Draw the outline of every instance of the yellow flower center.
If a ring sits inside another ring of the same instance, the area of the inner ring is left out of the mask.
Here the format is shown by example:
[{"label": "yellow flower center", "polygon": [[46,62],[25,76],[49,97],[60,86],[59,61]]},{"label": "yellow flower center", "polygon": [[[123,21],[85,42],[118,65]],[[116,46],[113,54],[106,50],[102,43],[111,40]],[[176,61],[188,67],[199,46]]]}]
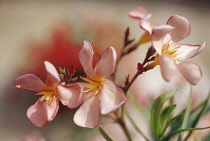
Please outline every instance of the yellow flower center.
[{"label": "yellow flower center", "polygon": [[177,52],[177,48],[170,48],[170,45],[168,44],[164,44],[162,50],[162,54],[164,55],[168,55],[176,60],[178,59],[176,58],[178,54],[175,52]]},{"label": "yellow flower center", "polygon": [[84,80],[89,83],[85,88],[85,91],[83,92],[93,92],[94,95],[98,94],[98,93],[101,89],[102,88],[104,79],[100,77],[97,76],[95,77],[81,78]]},{"label": "yellow flower center", "polygon": [[39,95],[43,95],[42,98],[42,100],[45,100],[48,104],[52,102],[51,101],[55,99],[56,97],[56,91],[55,87],[50,86],[46,86],[43,90],[42,88],[42,91],[36,94]]}]

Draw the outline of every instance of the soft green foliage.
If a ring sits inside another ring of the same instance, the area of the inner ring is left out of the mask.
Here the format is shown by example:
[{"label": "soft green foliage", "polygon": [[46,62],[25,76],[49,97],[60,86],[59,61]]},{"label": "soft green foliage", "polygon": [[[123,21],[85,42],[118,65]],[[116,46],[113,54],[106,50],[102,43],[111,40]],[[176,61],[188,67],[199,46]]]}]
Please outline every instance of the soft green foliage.
[{"label": "soft green foliage", "polygon": [[[168,100],[175,95],[178,90],[171,90],[173,91],[166,92],[162,94],[154,101],[151,112],[150,121],[151,126],[152,130],[152,131],[154,135],[157,140],[160,140],[162,135],[163,135],[162,131],[164,130],[163,123],[165,123],[162,118],[166,118],[164,119],[170,118],[167,116],[170,116],[172,111],[174,110],[175,106],[176,105],[170,105],[163,110],[163,104]],[[165,112],[168,115],[164,115]]]},{"label": "soft green foliage", "polygon": [[[192,100],[192,87],[191,85],[190,92],[188,102],[186,110],[184,116],[182,124],[181,129],[183,129],[187,128],[187,126],[189,119],[190,112],[191,108]],[[179,136],[179,139],[177,140],[181,141],[182,139],[182,132]]]}]

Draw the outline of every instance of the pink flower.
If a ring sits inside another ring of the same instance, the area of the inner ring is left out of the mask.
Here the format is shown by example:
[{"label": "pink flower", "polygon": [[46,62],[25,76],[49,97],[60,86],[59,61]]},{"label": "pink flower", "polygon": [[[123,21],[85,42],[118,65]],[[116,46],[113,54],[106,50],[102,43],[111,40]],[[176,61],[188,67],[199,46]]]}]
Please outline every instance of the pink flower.
[{"label": "pink flower", "polygon": [[89,83],[82,83],[84,91],[83,95],[84,101],[83,103],[76,113],[74,117],[74,122],[79,126],[92,128],[97,126],[99,121],[100,114],[107,114],[114,111],[120,107],[125,101],[125,96],[121,88],[120,88],[113,82],[107,79],[106,79],[109,75],[113,73],[115,69],[116,59],[116,53],[113,47],[110,47],[105,50],[96,66],[94,68],[92,63],[93,61],[93,57],[94,53],[91,45],[88,41],[84,41],[84,45],[79,54],[79,59],[82,65],[87,76],[87,78],[81,78],[84,80]]},{"label": "pink flower", "polygon": [[40,78],[33,74],[28,74],[21,76],[15,80],[14,84],[16,88],[31,90],[37,92],[36,96],[37,95],[41,95],[43,96],[39,98],[35,104],[28,108],[27,112],[27,116],[31,122],[33,124],[38,127],[40,127],[44,126],[47,122],[52,121],[55,117],[57,113],[59,106],[59,100],[63,103],[61,104],[68,106],[69,108],[73,108],[77,107],[79,103],[77,102],[80,100],[81,96],[82,88],[80,85],[76,84],[69,85],[63,86],[65,85],[59,85],[60,81],[60,77],[55,68],[52,64],[46,61],[44,62],[47,73],[47,76],[45,84]]},{"label": "pink flower", "polygon": [[190,25],[187,19],[183,17],[176,15],[170,17],[166,25],[161,25],[154,28],[153,27],[152,34],[152,43],[158,54],[155,60],[157,64],[160,64],[161,73],[165,81],[171,81],[174,76],[176,70],[177,71],[178,70],[182,75],[190,84],[195,85],[196,85],[202,76],[202,73],[200,67],[196,64],[192,62],[179,62],[179,61],[193,57],[200,53],[204,48],[205,46],[205,42],[201,45],[178,44],[177,43],[190,35]]}]

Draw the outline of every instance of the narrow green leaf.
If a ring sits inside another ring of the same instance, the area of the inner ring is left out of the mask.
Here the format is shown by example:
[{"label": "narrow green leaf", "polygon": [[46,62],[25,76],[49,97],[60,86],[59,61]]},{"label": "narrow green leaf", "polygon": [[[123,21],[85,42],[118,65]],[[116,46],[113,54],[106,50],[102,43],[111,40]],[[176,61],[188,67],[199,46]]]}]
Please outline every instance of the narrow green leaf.
[{"label": "narrow green leaf", "polygon": [[[201,110],[197,116],[192,124],[191,128],[194,128],[197,124],[201,118],[204,114],[208,106],[208,103],[210,98],[210,94],[209,94],[203,105],[203,106]],[[191,135],[192,131],[190,131],[184,140],[184,141],[187,140],[190,135]]]},{"label": "narrow green leaf", "polygon": [[110,136],[109,138],[109,135],[100,127],[99,126],[99,130],[100,134],[104,137],[105,140],[106,138],[106,141],[114,141],[113,138],[112,140]]},{"label": "narrow green leaf", "polygon": [[170,126],[172,126],[172,128],[170,132],[169,133],[169,134],[175,130],[178,129],[182,122],[184,115],[185,111],[182,112],[168,121],[167,122],[163,130],[163,133],[165,133],[166,129]]},{"label": "narrow green leaf", "polygon": [[173,105],[169,105],[163,109],[160,115],[161,125],[162,126],[164,126],[166,122],[171,116],[171,115],[174,110],[176,106],[174,103]]},{"label": "narrow green leaf", "polygon": [[[185,129],[187,126],[190,113],[192,101],[192,85],[190,88],[190,92],[188,102],[188,104],[185,112],[184,117],[182,124],[181,129]],[[178,140],[181,141],[182,139],[182,133],[181,135],[180,133],[179,138]]]},{"label": "narrow green leaf", "polygon": [[133,126],[139,134],[143,136],[143,138],[147,141],[149,141],[149,139],[147,139],[147,138],[143,133],[137,126],[131,117],[127,110],[125,111],[126,113],[126,115],[132,124]]},{"label": "narrow green leaf", "polygon": [[156,138],[157,140],[161,134],[161,132],[163,129],[162,125],[161,127],[160,115],[164,102],[165,102],[173,96],[174,96],[174,94],[179,90],[171,90],[173,91],[166,92],[160,95],[154,102],[152,106],[150,119],[150,123],[152,131],[154,134]]},{"label": "narrow green leaf", "polygon": [[168,141],[170,138],[171,137],[179,133],[187,131],[200,130],[206,129],[210,128],[210,126],[202,128],[191,128],[181,129],[173,132],[162,139],[162,141]]},{"label": "narrow green leaf", "polygon": [[160,116],[160,121],[161,125],[160,126],[164,127],[162,131],[161,130],[162,135],[163,135],[165,131],[164,130],[165,127],[168,121],[170,120],[172,112],[173,112],[176,106],[175,104],[171,105],[170,105],[164,108],[161,113]]}]

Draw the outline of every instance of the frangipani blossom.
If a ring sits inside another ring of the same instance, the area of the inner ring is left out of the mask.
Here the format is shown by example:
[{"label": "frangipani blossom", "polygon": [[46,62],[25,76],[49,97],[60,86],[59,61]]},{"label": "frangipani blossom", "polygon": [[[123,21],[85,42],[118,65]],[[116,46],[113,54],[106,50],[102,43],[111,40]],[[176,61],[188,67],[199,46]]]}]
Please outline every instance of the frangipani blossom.
[{"label": "frangipani blossom", "polygon": [[93,61],[93,57],[94,53],[91,45],[88,41],[84,41],[84,45],[79,54],[79,59],[82,65],[87,76],[87,78],[81,78],[84,80],[89,83],[82,83],[84,91],[83,94],[84,101],[83,103],[76,113],[74,117],[74,122],[79,126],[92,128],[97,126],[99,121],[100,114],[107,114],[114,111],[120,107],[125,101],[125,96],[121,88],[120,88],[113,82],[107,79],[106,79],[109,75],[113,73],[115,69],[116,59],[116,53],[113,47],[110,47],[105,50],[96,66],[94,68],[92,63]]},{"label": "frangipani blossom", "polygon": [[76,108],[79,104],[80,99],[82,95],[81,96],[82,88],[81,86],[77,84],[67,85],[59,85],[60,81],[60,79],[59,75],[54,66],[50,63],[46,61],[44,63],[47,72],[47,76],[45,84],[40,78],[33,74],[28,74],[21,76],[15,80],[14,84],[16,88],[31,90],[37,92],[36,96],[37,95],[43,95],[37,101],[34,105],[30,106],[27,111],[27,116],[31,122],[33,124],[38,127],[40,127],[44,126],[47,122],[52,121],[55,117],[57,113],[59,106],[59,99],[62,103],[62,104],[67,106],[70,108]]},{"label": "frangipani blossom", "polygon": [[160,64],[161,73],[165,81],[171,81],[174,75],[174,72],[178,70],[189,83],[193,85],[196,85],[202,76],[202,73],[200,67],[196,64],[192,62],[179,62],[179,61],[193,57],[200,53],[204,48],[205,46],[205,42],[201,45],[178,44],[177,43],[190,35],[190,25],[187,19],[183,17],[176,15],[170,17],[166,25],[161,25],[154,28],[153,27],[152,34],[152,43],[154,47],[158,54],[155,59],[156,63],[156,64]]}]

